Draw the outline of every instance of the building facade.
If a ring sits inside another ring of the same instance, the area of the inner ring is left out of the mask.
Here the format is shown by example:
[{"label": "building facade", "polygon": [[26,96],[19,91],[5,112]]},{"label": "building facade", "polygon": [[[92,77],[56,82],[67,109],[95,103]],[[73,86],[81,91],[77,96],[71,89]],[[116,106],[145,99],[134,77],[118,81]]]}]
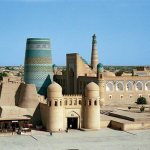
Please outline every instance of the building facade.
[{"label": "building facade", "polygon": [[[73,54],[68,54],[66,55],[67,59],[66,65],[67,71],[66,75],[57,75],[57,73],[55,73],[54,77],[54,81],[61,85],[63,90],[63,94],[84,94],[85,96],[85,88],[88,83],[93,82],[99,85],[100,90],[100,94],[101,104],[108,105],[125,105],[134,104],[137,100],[138,97],[142,97],[142,96],[146,98],[148,103],[150,103],[150,78],[149,71],[144,67],[138,67],[137,70],[133,70],[133,74],[126,74],[124,73],[119,76],[117,76],[112,72],[106,71],[105,72],[102,64],[98,64],[96,67],[96,73],[93,69],[92,62],[90,66],[77,54]],[[92,46],[97,52],[97,47],[96,37],[94,33],[92,41],[92,45],[96,43],[96,45]],[[94,55],[92,48],[91,63],[94,58],[98,58],[98,57],[96,52]],[[98,59],[95,61],[93,62],[97,62]]]}]

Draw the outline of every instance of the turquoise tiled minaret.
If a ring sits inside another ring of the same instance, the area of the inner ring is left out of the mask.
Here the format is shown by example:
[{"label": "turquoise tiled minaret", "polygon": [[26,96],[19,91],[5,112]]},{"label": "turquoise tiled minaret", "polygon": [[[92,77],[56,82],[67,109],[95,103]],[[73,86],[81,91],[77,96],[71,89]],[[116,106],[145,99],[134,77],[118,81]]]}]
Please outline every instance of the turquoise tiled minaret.
[{"label": "turquoise tiled minaret", "polygon": [[100,104],[102,108],[105,104],[105,98],[104,100],[105,95],[104,92],[105,94],[104,90],[105,92],[104,81],[104,67],[102,63],[99,63],[97,66],[97,83],[99,87],[100,91],[99,93],[100,95]]},{"label": "turquoise tiled minaret", "polygon": [[50,39],[42,38],[28,38],[26,44],[25,62],[24,65],[24,80],[26,84],[35,84],[38,94],[43,95],[46,97],[47,97],[47,88],[53,81],[53,75],[52,62],[51,47],[50,43]]}]

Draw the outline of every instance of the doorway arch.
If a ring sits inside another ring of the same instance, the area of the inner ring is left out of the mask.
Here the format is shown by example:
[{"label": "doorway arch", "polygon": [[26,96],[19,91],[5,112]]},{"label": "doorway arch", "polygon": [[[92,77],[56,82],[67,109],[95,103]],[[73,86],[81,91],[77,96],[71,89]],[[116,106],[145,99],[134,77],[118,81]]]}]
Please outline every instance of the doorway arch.
[{"label": "doorway arch", "polygon": [[80,116],[77,112],[73,111],[69,112],[66,116],[67,120],[67,128],[70,128],[70,125],[72,125],[72,129],[77,129],[81,128],[81,125]]}]

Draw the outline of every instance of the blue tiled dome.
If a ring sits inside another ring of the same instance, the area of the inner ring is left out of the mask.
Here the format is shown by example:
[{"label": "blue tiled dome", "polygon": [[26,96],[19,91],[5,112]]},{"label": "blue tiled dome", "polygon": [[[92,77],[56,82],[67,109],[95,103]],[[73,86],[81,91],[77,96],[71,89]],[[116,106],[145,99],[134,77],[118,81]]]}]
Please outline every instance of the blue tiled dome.
[{"label": "blue tiled dome", "polygon": [[56,67],[58,66],[55,64],[53,64],[53,68]]},{"label": "blue tiled dome", "polygon": [[99,63],[97,66],[97,71],[104,71],[104,67],[102,63]]},{"label": "blue tiled dome", "polygon": [[86,64],[88,65],[88,62],[84,59],[82,57],[82,61]]}]

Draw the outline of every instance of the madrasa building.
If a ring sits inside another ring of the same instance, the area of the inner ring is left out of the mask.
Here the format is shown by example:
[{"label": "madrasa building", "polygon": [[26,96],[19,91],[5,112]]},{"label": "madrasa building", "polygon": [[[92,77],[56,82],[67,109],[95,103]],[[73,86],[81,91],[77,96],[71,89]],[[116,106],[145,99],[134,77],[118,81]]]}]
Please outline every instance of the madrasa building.
[{"label": "madrasa building", "polygon": [[[104,71],[103,64],[98,62],[97,42],[95,33],[92,37],[92,46],[91,61],[90,66],[86,60],[81,57],[76,53],[66,55],[66,75],[59,75],[56,64],[52,64],[51,45],[49,39],[41,38],[33,38],[27,39],[26,48],[24,70],[24,82],[19,83],[9,78],[2,82],[0,88],[0,123],[2,127],[6,126],[6,122],[9,126],[14,122],[18,122],[20,128],[27,120],[35,125],[41,123],[45,127],[47,131],[57,131],[64,130],[71,125],[73,129],[85,129],[100,130],[101,126],[100,120],[100,107],[122,106],[125,105],[134,104],[138,97],[142,96],[146,98],[148,103],[150,103],[150,79],[149,72],[143,67],[139,67],[135,72],[134,70],[133,75],[123,74],[120,76],[116,76],[113,72]],[[10,109],[14,113],[9,113]]]},{"label": "madrasa building", "polygon": [[71,125],[75,128],[97,129],[101,129],[100,118],[100,107],[123,106],[123,105],[127,106],[135,104],[136,99],[142,96],[146,98],[148,103],[150,103],[150,80],[149,71],[147,71],[145,67],[138,67],[136,71],[133,72],[133,75],[124,73],[120,76],[116,76],[114,73],[106,71],[105,73],[103,65],[104,64],[98,63],[98,57],[96,36],[95,33],[92,38],[92,46],[91,61],[91,65],[88,65],[87,61],[81,57],[76,53],[66,55],[67,59],[66,66],[66,75],[57,75],[57,66],[54,64],[53,66],[54,82],[48,86],[47,93],[48,97],[46,103],[41,103],[40,107],[41,111],[41,116],[43,124],[48,130],[58,131],[58,129],[63,130]]}]

